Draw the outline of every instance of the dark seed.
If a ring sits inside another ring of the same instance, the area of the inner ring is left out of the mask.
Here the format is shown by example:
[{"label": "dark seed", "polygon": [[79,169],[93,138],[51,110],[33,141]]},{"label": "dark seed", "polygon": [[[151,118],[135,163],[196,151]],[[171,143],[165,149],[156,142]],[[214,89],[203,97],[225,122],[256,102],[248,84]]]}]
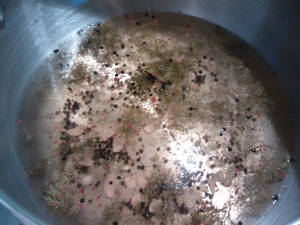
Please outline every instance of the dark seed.
[{"label": "dark seed", "polygon": [[243,225],[242,221],[238,221],[237,225]]},{"label": "dark seed", "polygon": [[138,21],[136,21],[136,25],[138,25],[139,27],[140,23],[139,21]]},{"label": "dark seed", "polygon": [[114,108],[118,108],[118,105],[116,104],[114,104]]},{"label": "dark seed", "polygon": [[273,194],[272,200],[275,201],[279,200],[279,197],[276,193],[274,196]]},{"label": "dark seed", "polygon": [[256,153],[256,148],[251,148],[251,152]]},{"label": "dark seed", "polygon": [[111,224],[116,225],[118,225],[118,223],[119,222],[115,221]]},{"label": "dark seed", "polygon": [[293,158],[291,158],[287,161],[291,162],[295,162],[295,159]]},{"label": "dark seed", "polygon": [[85,200],[82,198],[80,200],[81,203],[84,203]]},{"label": "dark seed", "polygon": [[56,49],[53,51],[55,54],[59,52],[59,49]]},{"label": "dark seed", "polygon": [[232,147],[228,147],[227,149],[228,151],[232,151]]},{"label": "dark seed", "polygon": [[114,183],[111,181],[108,183],[111,185]]}]

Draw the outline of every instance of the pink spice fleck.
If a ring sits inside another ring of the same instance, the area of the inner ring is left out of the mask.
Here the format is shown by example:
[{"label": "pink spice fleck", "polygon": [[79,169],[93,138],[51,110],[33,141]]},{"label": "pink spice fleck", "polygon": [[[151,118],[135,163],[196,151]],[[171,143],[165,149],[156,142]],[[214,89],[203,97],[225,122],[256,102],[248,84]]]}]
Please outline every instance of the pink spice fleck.
[{"label": "pink spice fleck", "polygon": [[102,195],[100,194],[99,194],[96,199],[97,200],[99,200],[100,199]]}]

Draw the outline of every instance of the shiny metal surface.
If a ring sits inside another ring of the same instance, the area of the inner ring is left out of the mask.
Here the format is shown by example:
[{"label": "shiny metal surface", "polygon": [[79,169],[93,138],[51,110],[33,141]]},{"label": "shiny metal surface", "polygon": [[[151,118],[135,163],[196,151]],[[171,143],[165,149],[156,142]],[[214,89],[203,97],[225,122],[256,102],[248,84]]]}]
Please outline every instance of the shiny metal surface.
[{"label": "shiny metal surface", "polygon": [[[30,83],[33,73],[43,61],[57,46],[61,42],[69,36],[88,24],[100,21],[108,17],[133,10],[166,11],[181,11],[186,14],[202,18],[222,26],[236,34],[253,46],[272,66],[289,95],[296,126],[296,149],[294,153],[296,160],[294,171],[296,171],[299,158],[300,146],[300,101],[299,97],[300,71],[300,2],[296,0],[258,0],[254,1],[244,0],[184,0],[145,1],[131,0],[0,0],[0,5],[5,7],[5,23],[0,23],[0,151],[0,202],[29,224],[51,224],[51,222],[32,194],[23,173],[17,155],[18,147],[15,140],[17,140],[16,127],[20,105],[26,86]],[[256,224],[300,224],[300,188],[296,173],[290,173],[284,184],[290,189],[281,196],[280,201],[272,206],[266,215],[259,220]]]},{"label": "shiny metal surface", "polygon": [[5,17],[5,11],[4,7],[0,6],[0,23],[4,23]]}]

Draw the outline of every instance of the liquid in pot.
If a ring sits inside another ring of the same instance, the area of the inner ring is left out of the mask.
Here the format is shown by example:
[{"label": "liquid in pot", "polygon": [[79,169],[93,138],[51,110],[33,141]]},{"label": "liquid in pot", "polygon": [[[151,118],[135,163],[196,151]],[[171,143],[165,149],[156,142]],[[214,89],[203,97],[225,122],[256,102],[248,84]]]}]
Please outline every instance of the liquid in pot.
[{"label": "liquid in pot", "polygon": [[76,219],[79,224],[175,224],[181,225],[218,224],[248,224],[264,213],[270,204],[280,201],[280,192],[285,191],[283,181],[287,174],[288,163],[286,150],[289,150],[291,120],[287,122],[286,118],[290,118],[286,98],[273,72],[250,47],[222,28],[201,20],[178,13],[133,13],[116,17],[80,30],[53,52],[38,72],[32,88],[28,93],[19,122],[19,134],[23,141],[21,154],[24,159],[24,170],[31,180],[32,190],[44,200],[50,213]]}]

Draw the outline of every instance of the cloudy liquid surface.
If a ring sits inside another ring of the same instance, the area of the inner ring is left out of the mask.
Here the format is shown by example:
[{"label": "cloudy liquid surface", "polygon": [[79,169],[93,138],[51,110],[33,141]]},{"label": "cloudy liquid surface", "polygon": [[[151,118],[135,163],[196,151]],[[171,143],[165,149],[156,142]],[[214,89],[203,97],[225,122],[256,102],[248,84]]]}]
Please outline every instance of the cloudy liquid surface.
[{"label": "cloudy liquid surface", "polygon": [[246,224],[261,215],[279,194],[282,181],[286,177],[287,157],[286,150],[292,150],[290,129],[292,125],[285,96],[271,68],[243,42],[220,27],[198,19],[174,13],[133,13],[82,29],[60,46],[41,67],[25,100],[19,124],[19,135],[23,143],[21,154],[24,160],[24,170],[30,179],[32,187],[52,215],[87,224],[216,224],[222,222],[226,224],[242,222]]}]

